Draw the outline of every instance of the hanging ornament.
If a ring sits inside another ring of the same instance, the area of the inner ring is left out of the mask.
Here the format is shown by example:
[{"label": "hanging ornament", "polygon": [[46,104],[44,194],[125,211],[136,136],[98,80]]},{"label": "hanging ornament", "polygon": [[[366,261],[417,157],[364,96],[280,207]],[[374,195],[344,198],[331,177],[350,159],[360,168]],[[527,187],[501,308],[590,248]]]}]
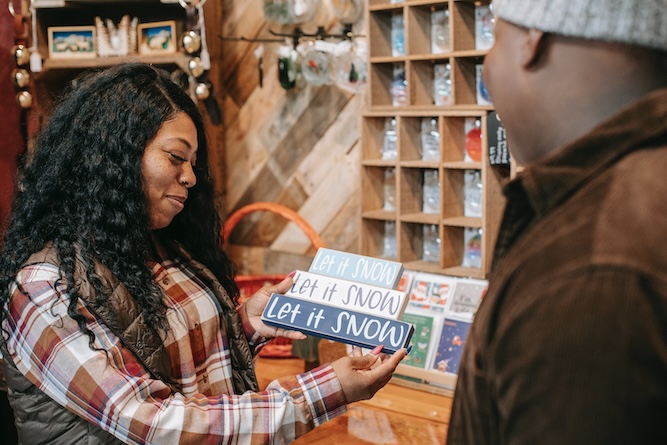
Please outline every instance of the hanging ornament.
[{"label": "hanging ornament", "polygon": [[201,82],[196,85],[195,90],[195,94],[198,99],[202,100],[206,100],[210,95],[210,87],[207,83]]},{"label": "hanging ornament", "polygon": [[[189,29],[183,38],[183,47],[188,54],[192,54],[199,53],[199,58],[205,70],[211,69],[211,63],[206,40],[206,31],[204,13],[204,6],[207,0],[178,0],[180,5],[186,10],[187,20],[188,23],[187,28]],[[193,49],[188,50],[188,46]]]},{"label": "hanging ornament", "polygon": [[331,63],[330,50],[332,44],[319,40],[313,43],[310,43],[303,48],[301,52],[301,61],[300,66],[303,77],[309,84],[316,86],[327,85],[332,83],[331,72]]},{"label": "hanging ornament", "polygon": [[26,109],[31,107],[33,103],[33,98],[30,92],[26,91],[22,91],[17,94],[16,99],[17,102],[21,108]]},{"label": "hanging ornament", "polygon": [[197,78],[199,77],[206,71],[204,67],[200,58],[198,57],[193,57],[188,63],[188,68],[193,77]]},{"label": "hanging ornament", "polygon": [[363,12],[363,0],[328,0],[327,4],[335,16],[343,23],[355,23],[361,16]]},{"label": "hanging ornament", "polygon": [[212,85],[207,81],[203,81],[208,77],[207,72],[211,67],[211,62],[206,41],[206,32],[204,14],[204,5],[207,0],[178,0],[180,5],[186,10],[187,22],[187,31],[182,40],[184,51],[189,54],[195,56],[188,62],[189,80],[189,93],[194,100],[199,100],[203,101],[211,122],[214,126],[221,124],[221,117],[219,107],[215,98],[212,94]]},{"label": "hanging ornament", "polygon": [[30,58],[30,53],[27,47],[22,44],[18,44],[12,48],[12,53],[14,57],[15,61],[18,66],[24,66],[29,62]]},{"label": "hanging ornament", "polygon": [[200,51],[201,47],[201,38],[197,32],[190,30],[183,35],[182,40],[183,47],[186,53],[191,55]]},{"label": "hanging ornament", "polygon": [[22,68],[18,68],[12,71],[12,78],[14,83],[16,87],[20,88],[24,88],[28,86],[30,82],[30,72]]},{"label": "hanging ornament", "polygon": [[277,48],[278,60],[278,69],[279,81],[284,90],[288,90],[296,86],[297,76],[297,64],[298,52],[289,45],[284,45]]},{"label": "hanging ornament", "polygon": [[178,0],[178,2],[185,10],[189,7],[193,7],[202,6],[206,3],[207,0]]},{"label": "hanging ornament", "polygon": [[38,49],[37,16],[36,11],[34,5],[34,0],[30,0],[30,9],[32,21],[32,27],[31,25],[32,35],[30,51],[30,70],[36,73],[42,71],[42,58],[40,53]]},{"label": "hanging ornament", "polygon": [[267,21],[273,22],[284,25],[289,24],[300,24],[312,21],[318,11],[320,4],[320,0],[264,0],[264,16]]},{"label": "hanging ornament", "polygon": [[206,38],[206,31],[204,15],[204,11],[203,7],[206,0],[204,0],[199,3],[195,6],[198,12],[198,24],[199,32],[201,40],[201,47],[200,58],[202,62],[203,66],[205,70],[209,70],[211,67],[210,55],[208,51],[207,43]]},{"label": "hanging ornament", "polygon": [[346,40],[339,43],[334,54],[333,70],[335,83],[341,89],[355,94],[363,92],[366,88],[368,83],[368,76],[367,65],[368,61],[365,41],[357,40],[353,42]]},{"label": "hanging ornament", "polygon": [[263,59],[264,51],[264,47],[261,43],[253,52],[254,56],[258,59],[258,75],[259,75],[258,79],[259,87],[262,88],[263,86],[263,76],[264,66]]}]

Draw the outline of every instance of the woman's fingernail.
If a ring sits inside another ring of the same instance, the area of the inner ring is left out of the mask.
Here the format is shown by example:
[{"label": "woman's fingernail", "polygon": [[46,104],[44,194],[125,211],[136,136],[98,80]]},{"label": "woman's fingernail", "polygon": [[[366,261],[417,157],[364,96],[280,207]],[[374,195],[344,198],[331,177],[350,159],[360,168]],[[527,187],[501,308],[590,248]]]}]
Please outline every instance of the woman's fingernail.
[{"label": "woman's fingernail", "polygon": [[374,349],[370,351],[371,354],[376,356],[380,354],[384,346],[385,345],[379,345],[374,348]]},{"label": "woman's fingernail", "polygon": [[296,270],[294,270],[288,274],[287,277],[292,277],[296,274]]}]

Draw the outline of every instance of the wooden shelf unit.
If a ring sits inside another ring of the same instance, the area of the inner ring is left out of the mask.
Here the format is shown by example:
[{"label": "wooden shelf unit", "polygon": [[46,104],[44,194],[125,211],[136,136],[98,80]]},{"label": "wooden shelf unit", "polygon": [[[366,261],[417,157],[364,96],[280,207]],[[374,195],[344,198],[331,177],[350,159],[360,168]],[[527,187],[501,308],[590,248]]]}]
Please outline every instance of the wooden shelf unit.
[{"label": "wooden shelf unit", "polygon": [[[475,10],[478,5],[489,5],[490,0],[416,0],[393,3],[388,0],[369,0],[367,16],[369,41],[369,88],[368,107],[362,115],[361,137],[362,141],[362,199],[360,249],[362,254],[400,261],[406,269],[458,277],[486,279],[490,270],[493,250],[504,204],[500,182],[517,168],[490,166],[488,153],[487,119],[494,106],[477,104],[477,66],[482,64],[487,51],[476,48]],[[397,373],[410,379],[395,379],[397,383],[438,394],[450,394],[456,383],[456,375],[400,364]],[[441,53],[432,53],[432,12],[448,10],[449,26],[449,49]],[[440,137],[437,159],[422,160],[421,119],[435,119]],[[450,64],[451,105],[436,105],[434,95],[434,74],[436,64]],[[465,210],[465,178],[472,172],[479,172],[482,186],[481,213],[471,216]],[[439,212],[424,214],[424,171],[437,171],[439,186]],[[466,232],[481,228],[479,267],[464,266]],[[475,162],[466,153],[466,136],[471,120],[479,120],[481,133],[481,159]],[[394,101],[391,88],[396,64],[404,67],[407,90],[406,99],[397,107]],[[396,155],[394,159],[383,159],[382,151],[387,119],[396,119]],[[404,54],[392,53],[392,20],[396,14],[404,16]],[[437,231],[440,241],[438,261],[432,256],[424,257],[424,232],[427,227]],[[386,255],[385,235],[389,230],[395,241],[395,255]],[[385,188],[396,190],[393,208],[385,209]]]},{"label": "wooden shelf unit", "polygon": [[[95,26],[95,16],[105,19],[110,19],[117,24],[124,15],[138,18],[140,23],[145,23],[172,20],[176,21],[177,43],[185,24],[186,10],[178,3],[164,3],[159,0],[130,0],[110,1],[79,0],[64,2],[64,6],[52,7],[39,7],[35,8],[37,27],[38,48],[44,59],[44,67],[47,71],[50,63],[54,63],[60,67],[70,62],[73,67],[77,68],[86,63],[81,59],[60,59],[56,61],[48,59],[48,28],[55,26]],[[91,60],[107,61],[111,65],[116,57],[99,57],[95,59],[87,59],[89,64]]]},{"label": "wooden shelf unit", "polygon": [[[370,73],[368,107],[362,116],[362,213],[361,254],[401,261],[407,269],[464,277],[486,278],[490,269],[492,252],[504,202],[500,182],[508,172],[495,170],[488,162],[488,141],[484,130],[488,113],[494,107],[477,104],[476,66],[482,63],[486,52],[475,48],[475,9],[477,5],[488,5],[491,1],[449,0],[418,0],[393,3],[387,0],[369,0],[367,14],[370,52],[369,69]],[[478,218],[464,215],[464,177],[467,171],[481,172],[482,190],[482,213]],[[442,10],[449,10],[449,31],[450,51],[434,55],[431,44],[431,13]],[[421,160],[420,124],[423,118],[436,119],[440,135],[439,160]],[[434,65],[447,62],[451,68],[452,105],[436,106],[434,100]],[[428,170],[437,171],[440,187],[439,213],[422,213],[424,174]],[[466,123],[471,119],[480,120],[482,132],[482,160],[475,163],[465,159]],[[463,267],[465,228],[478,228],[482,230],[480,267]],[[437,225],[441,244],[439,261],[423,261],[423,230],[425,225]],[[401,106],[392,105],[391,86],[395,64],[404,64],[407,84],[407,103]],[[396,119],[397,156],[394,160],[381,159],[386,119]],[[392,55],[392,16],[403,14],[405,42],[405,55]],[[386,173],[391,168],[395,176],[395,201],[393,210],[384,209]],[[388,258],[384,250],[385,230],[395,230],[396,255]]]},{"label": "wooden shelf unit", "polygon": [[[465,145],[463,128],[466,117],[480,118],[482,129],[486,124],[486,111],[441,109],[436,112],[369,111],[364,113],[362,119],[364,142],[362,166],[362,225],[361,250],[364,255],[384,256],[380,239],[384,238],[384,228],[378,221],[394,221],[396,230],[396,257],[392,259],[402,262],[407,269],[427,271],[448,275],[486,278],[491,264],[492,251],[504,201],[497,172],[488,164],[486,135],[482,134],[482,162],[465,162],[463,150]],[[419,124],[422,118],[437,118],[440,131],[440,161],[423,161],[414,159],[414,145],[409,141],[419,138]],[[482,184],[482,217],[464,216],[464,174],[469,170],[481,172]],[[481,268],[462,268],[464,249],[464,231],[466,227],[482,229]],[[428,170],[437,171],[440,185],[440,212],[435,214],[421,212],[423,201],[423,173]],[[424,224],[439,224],[441,246],[439,263],[429,263],[422,261],[422,238],[421,229]],[[382,146],[376,144],[384,134],[384,123],[387,118],[395,118],[397,122],[397,160],[389,161],[380,159]],[[395,171],[395,211],[383,210],[384,200],[385,172],[388,168]]]},{"label": "wooden shelf unit", "polygon": [[[118,64],[137,61],[153,64],[171,70],[178,68],[186,72],[190,57],[180,49],[180,37],[185,26],[186,11],[177,1],[159,0],[85,0],[63,1],[39,1],[35,3],[37,46],[43,60],[41,72],[33,73],[36,94],[39,99],[39,106],[47,116],[52,100],[57,97],[67,82],[83,71],[112,66]],[[133,54],[126,56],[116,56],[89,58],[53,59],[49,58],[48,39],[48,28],[55,26],[95,26],[95,16],[118,23],[124,15],[138,18],[140,23],[146,23],[171,20],[176,22],[176,41],[179,49],[176,53],[160,55]],[[25,11],[29,5],[28,0],[23,0]]]}]

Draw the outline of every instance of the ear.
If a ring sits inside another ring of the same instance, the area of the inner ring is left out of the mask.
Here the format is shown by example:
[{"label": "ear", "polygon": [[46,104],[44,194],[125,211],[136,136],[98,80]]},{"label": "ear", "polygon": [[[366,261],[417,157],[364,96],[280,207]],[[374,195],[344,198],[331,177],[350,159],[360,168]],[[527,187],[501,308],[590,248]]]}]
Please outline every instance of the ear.
[{"label": "ear", "polygon": [[520,60],[523,68],[527,69],[535,67],[539,62],[544,53],[546,38],[545,32],[531,28],[526,31],[521,49]]}]

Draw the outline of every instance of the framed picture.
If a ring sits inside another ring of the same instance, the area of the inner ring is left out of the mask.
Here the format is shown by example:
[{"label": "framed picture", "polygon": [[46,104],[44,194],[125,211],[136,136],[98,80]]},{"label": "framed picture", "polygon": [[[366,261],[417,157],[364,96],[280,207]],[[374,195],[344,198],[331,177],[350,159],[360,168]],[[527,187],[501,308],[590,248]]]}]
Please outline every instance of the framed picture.
[{"label": "framed picture", "polygon": [[62,27],[48,27],[48,34],[49,57],[55,59],[90,58],[94,58],[97,56],[96,45],[96,30],[94,26],[64,26]]},{"label": "framed picture", "polygon": [[138,52],[141,54],[164,54],[175,53],[177,49],[175,26],[175,21],[163,21],[159,22],[138,24]]}]

